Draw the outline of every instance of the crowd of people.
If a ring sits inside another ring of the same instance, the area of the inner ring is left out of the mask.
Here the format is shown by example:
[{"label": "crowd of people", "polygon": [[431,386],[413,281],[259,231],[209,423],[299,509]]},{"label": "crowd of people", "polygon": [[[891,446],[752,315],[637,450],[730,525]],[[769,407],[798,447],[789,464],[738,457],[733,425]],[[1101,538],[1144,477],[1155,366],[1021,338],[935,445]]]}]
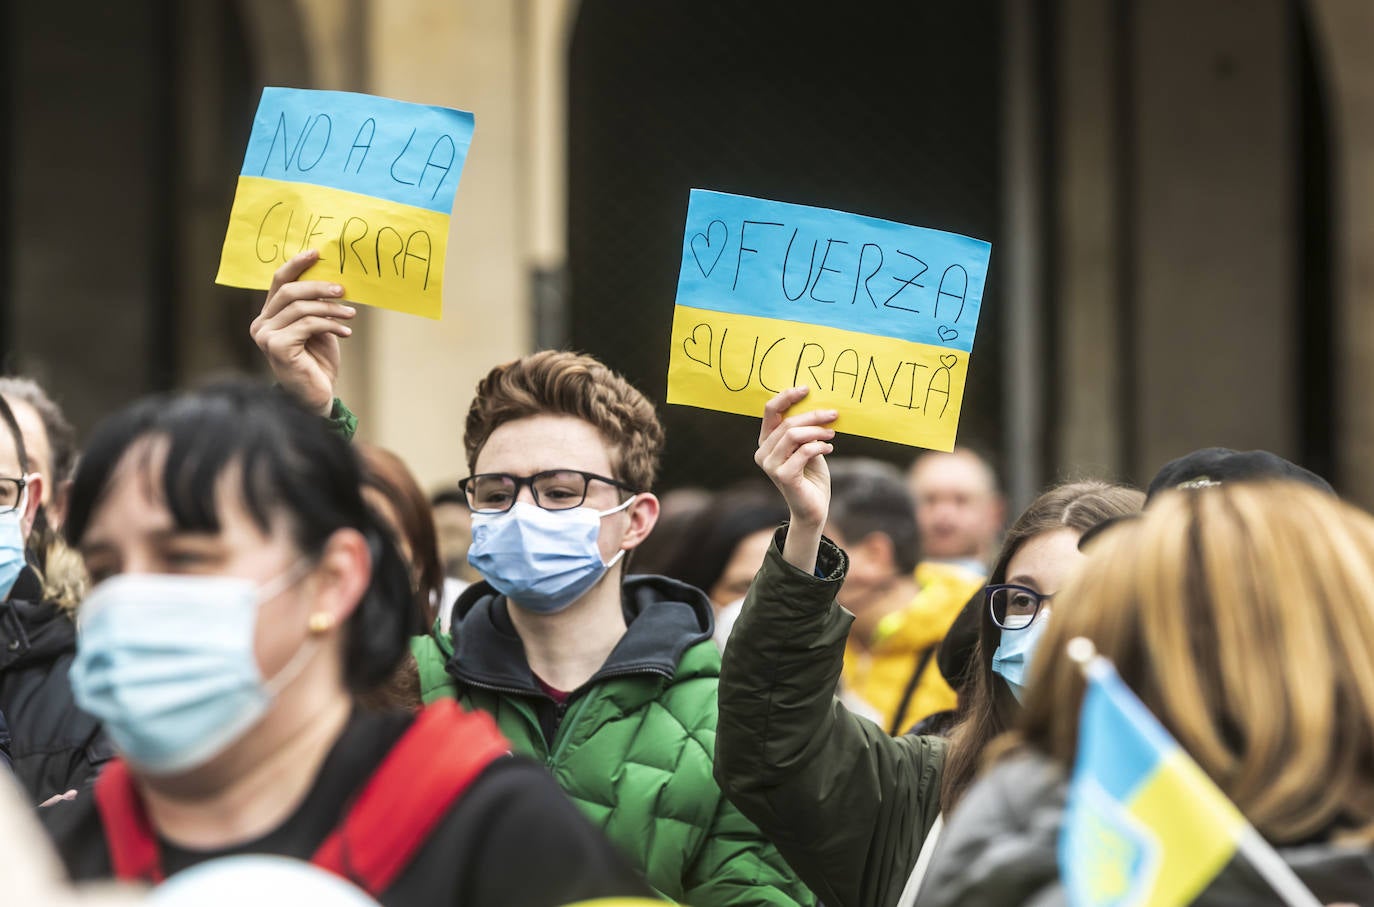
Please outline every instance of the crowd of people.
[{"label": "crowd of people", "polygon": [[[494,366],[478,385],[454,459],[467,473],[457,486],[426,495],[399,454],[353,440],[358,421],[334,392],[354,311],[337,284],[301,279],[315,258],[306,252],[281,267],[251,330],[277,385],[232,382],[140,401],[104,419],[80,448],[59,407],[32,380],[0,380],[0,749],[13,780],[0,785],[0,825],[18,840],[4,873],[25,903],[211,903],[209,892],[289,903],[560,905],[602,898],[660,899],[701,907],[757,904],[886,907],[1065,903],[1058,850],[1086,685],[1065,646],[1087,638],[1321,901],[1374,905],[1374,522],[1314,474],[1267,452],[1198,451],[1165,466],[1146,491],[1099,479],[1050,487],[1009,523],[994,468],[974,450],[921,454],[908,467],[836,455],[835,410],[808,410],[806,387],[783,390],[763,410],[753,483],[654,493],[665,437],[654,404],[606,365],[576,352],[542,351]],[[1198,904],[1284,903],[1238,856],[1199,893]],[[115,880],[154,888],[72,890],[68,885]]]}]

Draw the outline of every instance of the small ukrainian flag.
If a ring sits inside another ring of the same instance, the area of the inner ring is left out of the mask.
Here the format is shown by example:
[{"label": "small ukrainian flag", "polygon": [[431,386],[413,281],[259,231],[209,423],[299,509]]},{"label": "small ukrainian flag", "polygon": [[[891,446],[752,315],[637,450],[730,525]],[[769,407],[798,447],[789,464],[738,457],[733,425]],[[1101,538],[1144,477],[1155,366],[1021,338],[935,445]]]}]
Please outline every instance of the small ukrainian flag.
[{"label": "small ukrainian flag", "polygon": [[1088,640],[1073,640],[1085,646],[1070,654],[1082,664],[1089,683],[1080,716],[1078,753],[1059,842],[1058,861],[1070,904],[1076,907],[1172,907],[1191,903],[1231,859],[1250,827],[1240,812],[1123,682],[1110,661],[1094,653]]}]

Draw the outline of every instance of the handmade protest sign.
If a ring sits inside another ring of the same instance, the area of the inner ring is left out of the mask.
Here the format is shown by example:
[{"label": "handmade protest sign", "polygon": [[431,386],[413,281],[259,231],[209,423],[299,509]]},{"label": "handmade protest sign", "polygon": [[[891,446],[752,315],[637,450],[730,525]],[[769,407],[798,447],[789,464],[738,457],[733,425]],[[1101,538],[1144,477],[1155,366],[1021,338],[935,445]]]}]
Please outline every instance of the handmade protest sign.
[{"label": "handmade protest sign", "polygon": [[345,286],[349,300],[438,319],[441,315],[443,267],[454,197],[475,125],[472,113],[353,93],[266,87],[254,121],[230,217],[216,283],[266,290],[277,267],[302,250],[318,248],[321,259],[304,274],[304,279],[336,280]]},{"label": "handmade protest sign", "polygon": [[757,417],[766,401],[780,390],[803,383],[812,389],[803,406],[839,410],[835,430],[945,451],[953,448],[991,249],[990,243],[955,234],[835,211],[695,189],[690,197],[672,334],[667,401]]}]

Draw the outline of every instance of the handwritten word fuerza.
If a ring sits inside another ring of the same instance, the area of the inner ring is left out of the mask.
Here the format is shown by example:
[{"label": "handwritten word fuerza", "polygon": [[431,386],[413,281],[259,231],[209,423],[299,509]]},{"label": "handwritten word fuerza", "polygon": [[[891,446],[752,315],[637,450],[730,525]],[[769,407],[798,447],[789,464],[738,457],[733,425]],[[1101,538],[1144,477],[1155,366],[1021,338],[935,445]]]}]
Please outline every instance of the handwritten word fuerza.
[{"label": "handwritten word fuerza", "polygon": [[[776,291],[790,303],[833,305],[863,305],[926,316],[948,325],[957,324],[963,316],[969,290],[969,273],[961,263],[944,265],[936,278],[930,264],[913,251],[819,234],[806,236],[801,227],[775,221],[741,220],[732,226],[717,218],[689,238],[692,254],[702,278],[721,285],[728,279],[730,292],[739,291],[742,275],[755,268],[778,276]],[[944,327],[940,336],[947,342],[957,338],[957,328]]]}]

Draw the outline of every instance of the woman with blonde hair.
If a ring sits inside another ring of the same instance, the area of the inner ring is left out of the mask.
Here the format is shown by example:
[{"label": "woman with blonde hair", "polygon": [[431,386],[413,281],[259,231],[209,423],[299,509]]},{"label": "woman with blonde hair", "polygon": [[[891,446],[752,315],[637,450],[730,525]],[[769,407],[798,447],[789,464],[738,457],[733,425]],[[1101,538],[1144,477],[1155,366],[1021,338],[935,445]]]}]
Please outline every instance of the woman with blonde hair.
[{"label": "woman with blonde hair", "polygon": [[[1167,493],[1153,502],[1142,518],[1112,528],[1088,545],[1089,561],[1060,594],[1041,643],[1043,652],[1062,652],[1071,638],[1084,636],[1115,664],[1125,681],[1320,899],[1369,903],[1374,887],[1374,518],[1332,496],[1292,482],[1233,484]],[[1033,665],[1019,735],[1007,745],[1017,754],[1001,761],[974,787],[948,825],[918,901],[919,905],[1048,903],[1063,898],[1055,855],[1068,775],[1074,763],[1085,683],[1076,665],[1067,658],[1041,658]],[[1198,904],[1278,904],[1277,896],[1237,857],[1201,894]]]}]

